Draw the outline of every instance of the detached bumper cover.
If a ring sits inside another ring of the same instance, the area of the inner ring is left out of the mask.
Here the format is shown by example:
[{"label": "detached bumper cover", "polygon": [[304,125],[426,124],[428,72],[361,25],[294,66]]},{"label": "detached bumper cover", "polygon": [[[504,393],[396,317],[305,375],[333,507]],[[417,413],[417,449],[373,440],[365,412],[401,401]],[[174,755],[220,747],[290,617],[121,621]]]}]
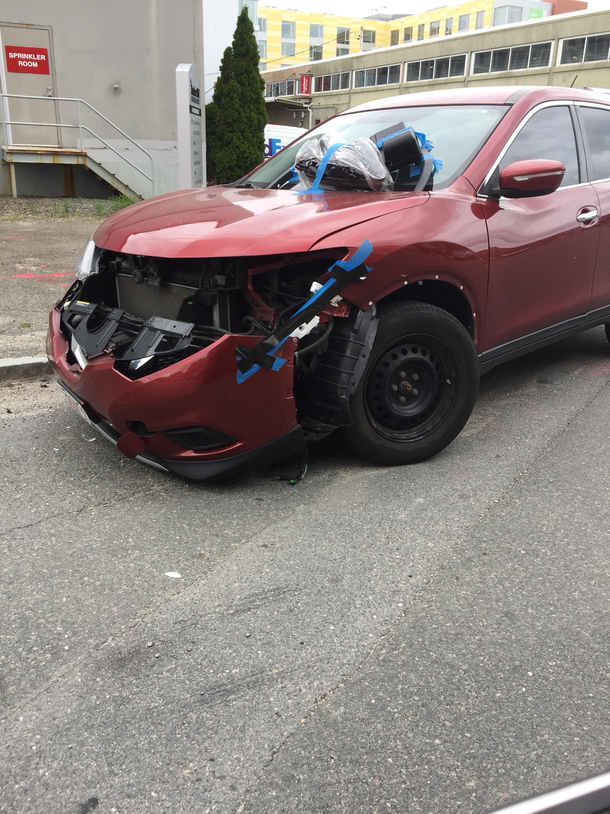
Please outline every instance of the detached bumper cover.
[{"label": "detached bumper cover", "polygon": [[[265,371],[240,385],[235,380],[235,350],[239,342],[257,342],[257,337],[225,335],[208,347],[162,370],[133,381],[116,370],[112,354],[104,353],[89,360],[84,369],[68,361],[69,343],[60,327],[60,311],[55,309],[51,312],[47,345],[47,355],[63,387],[81,404],[93,426],[110,441],[121,447],[120,439],[128,434],[133,423],[145,426],[147,430],[134,457],[140,462],[196,480],[204,480],[263,466],[305,450],[302,428],[297,424],[292,388],[294,343],[288,341],[281,350],[286,362],[280,371]],[[236,440],[230,446],[204,452],[181,448],[165,435],[166,431],[191,427],[205,427]]]}]

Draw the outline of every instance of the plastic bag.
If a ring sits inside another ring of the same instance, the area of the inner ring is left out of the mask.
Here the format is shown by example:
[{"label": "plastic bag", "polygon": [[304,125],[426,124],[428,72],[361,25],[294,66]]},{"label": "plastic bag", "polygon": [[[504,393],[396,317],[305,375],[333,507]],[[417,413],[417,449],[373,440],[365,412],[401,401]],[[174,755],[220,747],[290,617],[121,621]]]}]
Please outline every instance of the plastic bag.
[{"label": "plastic bag", "polygon": [[333,139],[332,134],[326,134],[310,141],[301,147],[296,156],[295,167],[303,191],[312,192],[324,189],[349,190],[353,189],[380,192],[391,190],[393,184],[391,176],[376,145],[368,138],[359,138],[348,145]]}]

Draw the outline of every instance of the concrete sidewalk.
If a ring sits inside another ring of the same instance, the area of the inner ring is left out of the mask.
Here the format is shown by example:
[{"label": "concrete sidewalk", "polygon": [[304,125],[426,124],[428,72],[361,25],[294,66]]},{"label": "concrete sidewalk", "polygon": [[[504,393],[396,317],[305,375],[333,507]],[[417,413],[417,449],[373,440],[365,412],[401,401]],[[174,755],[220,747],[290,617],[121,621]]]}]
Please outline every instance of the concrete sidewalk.
[{"label": "concrete sidewalk", "polygon": [[97,228],[98,223],[89,221],[0,221],[0,344],[0,359],[25,356],[40,357],[45,355],[45,339],[49,311],[73,280],[76,263],[85,242]]}]

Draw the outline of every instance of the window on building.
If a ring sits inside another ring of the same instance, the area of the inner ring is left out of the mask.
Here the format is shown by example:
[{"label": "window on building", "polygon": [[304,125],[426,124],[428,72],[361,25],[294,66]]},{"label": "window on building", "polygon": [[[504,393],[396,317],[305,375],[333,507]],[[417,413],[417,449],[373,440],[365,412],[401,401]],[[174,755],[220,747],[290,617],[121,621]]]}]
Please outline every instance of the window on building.
[{"label": "window on building", "polygon": [[480,29],[484,28],[485,16],[485,11],[484,10],[476,12],[476,16],[475,25],[475,29]]},{"label": "window on building", "polygon": [[321,45],[309,46],[309,61],[317,61],[323,59],[323,46]]},{"label": "window on building", "polygon": [[479,52],[474,54],[472,74],[481,74],[511,70],[519,70],[548,67],[550,63],[551,43],[547,43],[519,46],[509,49],[500,49],[492,51]]},{"label": "window on building", "polygon": [[347,27],[337,27],[337,43],[349,46],[350,33],[350,29]]},{"label": "window on building", "polygon": [[390,31],[390,46],[394,46],[399,44],[399,33],[400,33],[398,29]]},{"label": "window on building", "polygon": [[406,68],[406,82],[422,81],[441,78],[464,76],[466,69],[466,54],[452,56],[407,63]]},{"label": "window on building", "polygon": [[259,71],[263,71],[266,70],[266,62],[259,62]]},{"label": "window on building", "polygon": [[450,57],[450,71],[449,73],[450,77],[464,76],[466,72],[466,54],[458,55]]},{"label": "window on building", "polygon": [[565,165],[566,171],[561,186],[566,186],[579,183],[579,171],[576,144],[572,121],[568,108],[564,106],[557,106],[544,109],[536,113],[522,128],[499,164],[500,171],[513,162],[521,160],[543,158],[559,161]]},{"label": "window on building", "polygon": [[297,88],[297,83],[293,80],[286,80],[281,82],[267,83],[265,94],[267,98],[274,98],[278,96],[290,96],[295,95]]},{"label": "window on building", "polygon": [[450,57],[444,57],[442,58],[436,59],[435,63],[434,78],[445,78],[449,76],[449,67]]},{"label": "window on building", "polygon": [[282,20],[281,25],[281,40],[290,40],[294,41],[296,33],[296,21],[286,21]]},{"label": "window on building", "polygon": [[454,18],[450,17],[446,18],[445,25],[445,35],[451,35],[453,31],[453,19]]},{"label": "window on building", "polygon": [[523,12],[523,8],[519,6],[515,6],[505,5],[506,6],[496,7],[493,11],[493,18],[492,25],[495,26],[519,22],[522,20]]},{"label": "window on building", "polygon": [[574,62],[597,62],[602,59],[608,59],[608,54],[610,47],[610,34],[602,34],[594,37],[581,37],[571,40],[564,40],[562,44],[560,63],[562,65],[569,65]]},{"label": "window on building", "polygon": [[484,52],[475,53],[472,72],[475,74],[489,73],[491,66],[491,51]]},{"label": "window on building", "polygon": [[362,34],[363,42],[367,44],[375,45],[376,41],[376,31],[372,30],[363,30]]},{"label": "window on building", "polygon": [[510,53],[510,49],[499,49],[492,52],[492,57],[491,72],[499,72],[508,70]]},{"label": "window on building", "polygon": [[530,47],[528,46],[522,46],[520,47],[512,48],[510,51],[510,55],[509,70],[519,70],[527,68],[528,66]]},{"label": "window on building", "polygon": [[400,71],[401,65],[395,65],[385,66],[374,68],[354,71],[354,88],[369,87],[378,85],[397,84],[400,82]]},{"label": "window on building", "polygon": [[341,56],[349,53],[349,49],[350,29],[345,27],[337,27],[336,48],[336,56]]},{"label": "window on building", "polygon": [[578,110],[580,119],[583,125],[585,140],[587,144],[587,154],[589,163],[593,176],[593,180],[610,179],[610,112],[606,110],[581,106]]},{"label": "window on building", "polygon": [[586,38],[563,40],[561,50],[560,64],[570,64],[583,62],[586,42]]},{"label": "window on building", "polygon": [[470,24],[470,14],[459,15],[458,27],[458,31],[468,31]]},{"label": "window on building", "polygon": [[425,24],[419,24],[418,27],[417,36],[417,40],[420,41],[424,39],[425,33]]},{"label": "window on building", "polygon": [[259,16],[257,23],[259,32],[264,33],[268,32],[267,31],[267,18],[260,18]]},{"label": "window on building", "polygon": [[258,46],[259,56],[262,58],[266,58],[267,54],[267,42],[264,40],[258,42]]},{"label": "window on building", "polygon": [[403,35],[403,42],[409,42],[412,40],[413,36],[413,27],[406,27],[408,28],[404,28]]},{"label": "window on building", "polygon": [[281,56],[295,56],[295,42],[281,42]]},{"label": "window on building", "polygon": [[551,48],[551,42],[547,43],[541,43],[532,45],[531,47],[529,63],[528,67],[531,68],[546,67],[550,64]]},{"label": "window on building", "polygon": [[429,29],[429,37],[435,37],[439,36],[440,32],[440,20],[430,22]]},{"label": "window on building", "polygon": [[310,39],[323,39],[323,25],[319,24],[310,24]]},{"label": "window on building", "polygon": [[334,90],[344,90],[349,88],[350,72],[343,72],[327,75],[315,76],[313,83],[313,92],[316,93]]},{"label": "window on building", "polygon": [[240,0],[239,7],[240,12],[246,6],[250,20],[255,21],[257,17],[257,4],[256,0]]}]

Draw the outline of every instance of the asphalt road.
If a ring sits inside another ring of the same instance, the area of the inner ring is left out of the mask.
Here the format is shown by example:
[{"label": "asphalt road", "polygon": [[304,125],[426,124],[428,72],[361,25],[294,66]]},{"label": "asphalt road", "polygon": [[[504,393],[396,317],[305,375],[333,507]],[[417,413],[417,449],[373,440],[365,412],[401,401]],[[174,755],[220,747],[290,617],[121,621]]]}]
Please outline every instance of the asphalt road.
[{"label": "asphalt road", "polygon": [[609,479],[610,348],[600,328],[500,368],[484,378],[474,415],[457,441],[433,460],[413,467],[387,469],[368,466],[342,450],[334,439],[312,448],[309,475],[294,488],[276,479],[287,467],[275,467],[222,486],[188,484],[130,462],[92,433],[62,400],[57,388],[35,381],[0,387],[0,551],[3,581],[0,614],[0,812],[78,814],[335,812],[478,812],[610,768]]}]

